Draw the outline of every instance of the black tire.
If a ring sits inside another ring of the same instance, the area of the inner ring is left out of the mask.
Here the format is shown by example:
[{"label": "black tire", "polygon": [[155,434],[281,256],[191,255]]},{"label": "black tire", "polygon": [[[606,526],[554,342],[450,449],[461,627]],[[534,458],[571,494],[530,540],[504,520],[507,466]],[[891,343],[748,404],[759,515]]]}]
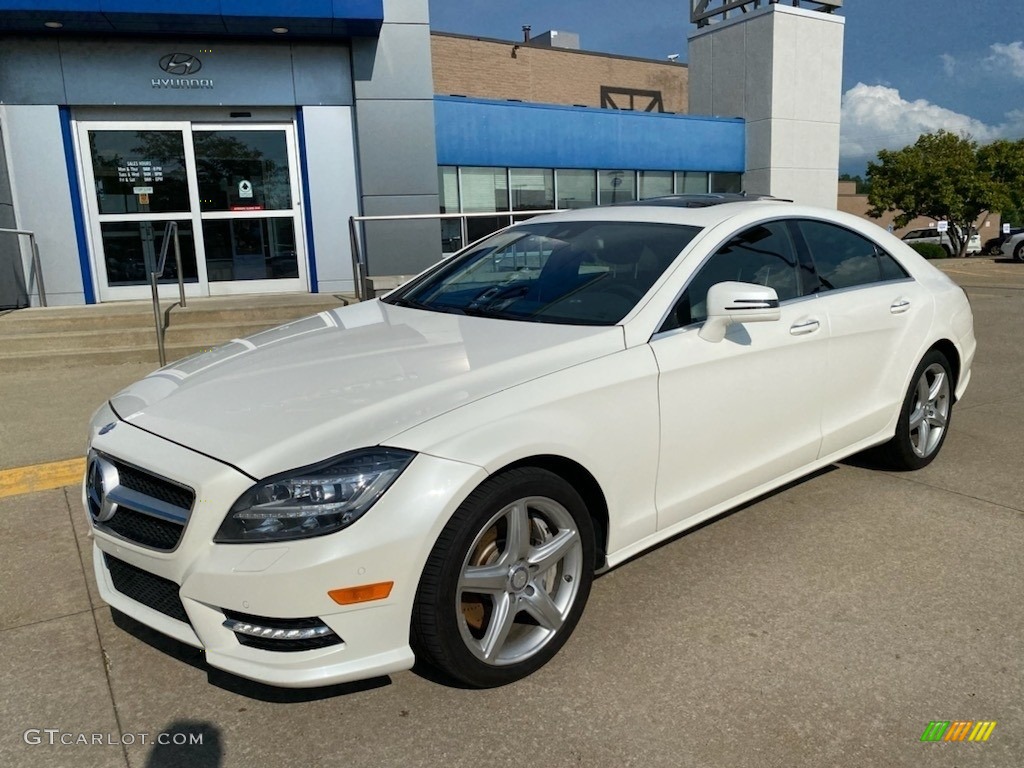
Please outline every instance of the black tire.
[{"label": "black tire", "polygon": [[[926,354],[915,371],[901,408],[896,432],[893,438],[877,450],[876,457],[884,468],[900,471],[911,471],[923,468],[932,462],[939,453],[948,433],[952,415],[955,385],[948,360],[941,352],[933,349]],[[935,400],[922,404],[922,387],[939,391]],[[940,370],[945,379],[945,386],[940,386],[936,381],[936,376]],[[934,433],[941,423],[941,431]]]},{"label": "black tire", "polygon": [[1020,262],[1024,262],[1024,241],[1021,241],[1015,248],[1013,253],[1013,257],[1015,261]]},{"label": "black tire", "polygon": [[[443,530],[425,566],[417,592],[412,616],[411,641],[416,655],[452,679],[475,688],[488,688],[509,684],[530,675],[554,657],[568,639],[582,615],[593,579],[595,551],[593,523],[583,500],[571,485],[554,473],[538,468],[516,468],[485,481],[466,499]],[[475,592],[459,584],[471,578],[491,579],[492,593]],[[529,540],[508,535],[513,518],[528,521]],[[540,559],[543,544],[550,544],[549,550],[566,550],[556,558]],[[512,618],[505,623],[498,620],[503,608]],[[494,647],[492,658],[486,658],[488,645]],[[518,538],[520,546],[510,545],[509,538]]]}]

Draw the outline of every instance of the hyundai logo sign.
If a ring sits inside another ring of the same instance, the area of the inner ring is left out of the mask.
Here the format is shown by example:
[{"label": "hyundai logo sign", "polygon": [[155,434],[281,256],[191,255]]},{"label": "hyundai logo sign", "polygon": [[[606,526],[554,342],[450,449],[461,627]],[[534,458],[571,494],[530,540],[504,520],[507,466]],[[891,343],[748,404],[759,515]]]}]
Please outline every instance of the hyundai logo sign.
[{"label": "hyundai logo sign", "polygon": [[196,73],[202,69],[202,62],[194,55],[183,53],[172,53],[164,56],[160,59],[159,64],[160,68],[166,72],[173,75],[191,75]]}]

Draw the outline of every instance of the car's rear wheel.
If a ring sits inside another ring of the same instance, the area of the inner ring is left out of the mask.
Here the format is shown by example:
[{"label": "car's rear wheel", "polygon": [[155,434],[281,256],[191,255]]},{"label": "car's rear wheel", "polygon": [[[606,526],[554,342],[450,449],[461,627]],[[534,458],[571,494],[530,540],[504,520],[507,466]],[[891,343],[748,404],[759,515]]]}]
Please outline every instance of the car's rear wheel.
[{"label": "car's rear wheel", "polygon": [[413,612],[412,641],[417,655],[454,679],[475,687],[493,687],[517,681],[545,665],[565,643],[579,620],[588,597],[594,570],[594,536],[592,522],[583,499],[565,480],[550,472],[535,467],[510,470],[485,482],[467,498],[444,529],[423,571]]},{"label": "car's rear wheel", "polygon": [[1019,243],[1018,243],[1014,250],[1013,255],[1014,260],[1018,262],[1024,262],[1024,239]]},{"label": "car's rear wheel", "polygon": [[880,448],[879,457],[888,468],[899,470],[916,470],[928,465],[938,455],[947,434],[953,406],[953,383],[950,364],[945,356],[937,350],[931,350],[923,359],[915,372],[902,406],[895,435],[890,442]]}]

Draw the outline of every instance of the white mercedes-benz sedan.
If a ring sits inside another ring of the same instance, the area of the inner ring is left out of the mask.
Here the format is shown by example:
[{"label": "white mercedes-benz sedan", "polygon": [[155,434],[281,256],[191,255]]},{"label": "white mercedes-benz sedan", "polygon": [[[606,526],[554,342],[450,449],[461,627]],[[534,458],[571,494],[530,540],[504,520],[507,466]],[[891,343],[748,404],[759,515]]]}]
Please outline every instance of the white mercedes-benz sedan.
[{"label": "white mercedes-benz sedan", "polygon": [[888,468],[913,471],[933,461],[947,436],[953,406],[968,385],[976,345],[971,308],[963,291],[894,236],[854,216],[772,200],[725,202],[710,196],[553,214],[505,229],[444,260],[385,297],[313,316],[169,365],[112,397],[93,418],[83,499],[93,530],[95,570],[102,596],[111,606],[152,628],[203,650],[210,666],[279,686],[317,686],[393,673],[421,660],[464,684],[486,688],[518,680],[549,662],[574,631],[596,575],[690,527],[849,455],[871,448]]}]

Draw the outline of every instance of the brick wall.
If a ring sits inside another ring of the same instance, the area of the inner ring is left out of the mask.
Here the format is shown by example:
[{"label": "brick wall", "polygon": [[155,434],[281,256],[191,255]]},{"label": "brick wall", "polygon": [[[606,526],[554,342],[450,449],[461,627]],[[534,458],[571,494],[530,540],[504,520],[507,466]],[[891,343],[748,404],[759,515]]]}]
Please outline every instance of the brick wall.
[{"label": "brick wall", "polygon": [[[683,64],[638,59],[531,45],[520,42],[483,39],[435,32],[430,36],[435,94],[494,99],[513,99],[530,102],[601,107],[601,86],[660,92],[664,112],[686,113],[688,98],[688,67]],[[634,108],[644,111],[651,100],[637,96]],[[615,101],[621,108],[628,105],[628,97],[616,96]]]}]

